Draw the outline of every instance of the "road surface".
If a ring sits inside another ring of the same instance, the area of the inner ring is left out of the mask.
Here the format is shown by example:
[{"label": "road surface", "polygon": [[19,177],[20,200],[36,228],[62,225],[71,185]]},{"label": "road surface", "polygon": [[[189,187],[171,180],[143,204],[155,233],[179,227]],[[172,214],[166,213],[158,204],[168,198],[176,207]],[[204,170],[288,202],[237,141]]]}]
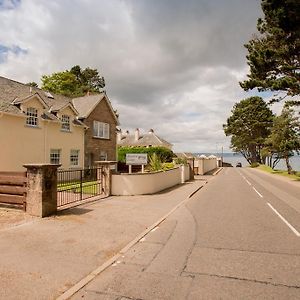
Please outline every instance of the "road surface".
[{"label": "road surface", "polygon": [[256,170],[240,168],[226,168],[216,176],[187,202],[179,208],[162,223],[142,239],[118,260],[73,296],[72,299],[104,299],[108,300],[143,299],[280,299],[300,299],[300,183],[291,184],[274,176],[267,175]]}]

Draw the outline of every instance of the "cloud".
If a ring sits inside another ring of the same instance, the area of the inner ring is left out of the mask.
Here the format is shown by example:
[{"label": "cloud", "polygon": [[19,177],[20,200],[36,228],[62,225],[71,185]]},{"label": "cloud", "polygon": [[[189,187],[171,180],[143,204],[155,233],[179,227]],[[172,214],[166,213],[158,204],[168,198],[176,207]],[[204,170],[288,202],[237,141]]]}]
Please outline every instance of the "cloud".
[{"label": "cloud", "polygon": [[97,68],[106,80],[108,94],[114,107],[119,110],[122,128],[131,130],[137,127],[144,129],[154,128],[157,133],[174,145],[176,151],[214,151],[217,143],[228,147],[229,139],[224,136],[222,126],[229,114],[233,104],[246,96],[237,83],[247,72],[244,44],[255,31],[256,21],[261,13],[259,0],[189,0],[185,1],[175,0],[138,0],[96,0],[54,0],[50,1],[42,0],[6,1],[4,6],[8,9],[0,9],[0,45],[10,48],[16,45],[22,49],[26,49],[26,53],[7,52],[4,60],[0,60],[0,74],[22,82],[39,81],[41,75],[68,69],[76,64]]}]

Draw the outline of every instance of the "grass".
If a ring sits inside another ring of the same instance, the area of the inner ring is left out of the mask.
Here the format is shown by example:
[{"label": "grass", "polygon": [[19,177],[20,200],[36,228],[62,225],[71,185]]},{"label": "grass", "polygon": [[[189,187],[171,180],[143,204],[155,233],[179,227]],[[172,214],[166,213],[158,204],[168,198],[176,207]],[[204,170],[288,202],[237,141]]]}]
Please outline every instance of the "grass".
[{"label": "grass", "polygon": [[295,180],[300,181],[300,172],[296,172],[296,174],[288,174],[288,172],[283,170],[274,170],[270,167],[265,165],[260,165],[256,168],[269,173],[278,175],[282,176]]},{"label": "grass", "polygon": [[[80,193],[80,183],[77,181],[73,181],[75,182],[60,183],[57,188],[59,192],[60,191],[68,191],[76,193]],[[91,181],[87,182],[83,182],[82,185],[82,193],[85,194],[94,194],[98,192],[98,190],[100,187],[97,181]]]}]

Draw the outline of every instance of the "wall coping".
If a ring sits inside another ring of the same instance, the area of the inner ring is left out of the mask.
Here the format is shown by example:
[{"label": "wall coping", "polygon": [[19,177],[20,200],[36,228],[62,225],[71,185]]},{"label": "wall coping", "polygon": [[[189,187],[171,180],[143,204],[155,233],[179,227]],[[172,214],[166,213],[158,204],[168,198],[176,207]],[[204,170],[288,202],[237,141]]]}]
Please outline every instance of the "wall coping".
[{"label": "wall coping", "polygon": [[117,175],[118,176],[123,175],[121,176],[127,175],[125,176],[129,175],[127,176],[138,175],[152,175],[160,173],[163,173],[174,170],[179,168],[181,166],[178,166],[171,169],[165,170],[156,171],[152,172],[136,173],[127,173],[113,174],[113,176]]},{"label": "wall coping", "polygon": [[47,164],[41,163],[38,163],[34,164],[24,164],[23,167],[28,168],[37,168],[50,167],[54,167],[58,168],[62,165],[60,164]]}]

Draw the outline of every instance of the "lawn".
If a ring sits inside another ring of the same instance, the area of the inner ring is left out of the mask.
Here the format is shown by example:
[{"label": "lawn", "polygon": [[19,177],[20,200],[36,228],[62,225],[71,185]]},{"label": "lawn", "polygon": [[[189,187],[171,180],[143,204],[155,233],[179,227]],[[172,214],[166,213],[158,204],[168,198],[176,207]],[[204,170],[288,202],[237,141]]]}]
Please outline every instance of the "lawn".
[{"label": "lawn", "polygon": [[282,170],[274,170],[270,167],[265,165],[259,165],[257,168],[261,170],[269,173],[278,175],[282,176],[295,180],[300,181],[300,172],[296,172],[296,174],[292,175],[287,173],[289,172]]},{"label": "lawn", "polygon": [[[85,194],[97,194],[99,189],[101,188],[100,183],[97,181],[90,181],[86,182],[83,182],[82,185],[82,193]],[[76,181],[71,182],[63,183],[58,184],[57,189],[59,191],[68,191],[76,193],[80,193],[80,182]]]}]

